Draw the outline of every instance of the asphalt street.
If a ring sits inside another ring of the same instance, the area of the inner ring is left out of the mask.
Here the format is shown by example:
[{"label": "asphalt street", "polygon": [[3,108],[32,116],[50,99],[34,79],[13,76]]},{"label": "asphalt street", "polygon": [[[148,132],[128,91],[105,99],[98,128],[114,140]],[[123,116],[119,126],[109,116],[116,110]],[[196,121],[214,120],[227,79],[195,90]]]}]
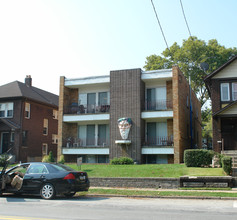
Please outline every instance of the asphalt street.
[{"label": "asphalt street", "polygon": [[160,199],[113,197],[109,198],[101,197],[75,197],[70,199],[60,198],[53,200],[44,200],[39,197],[31,196],[22,197],[20,196],[7,195],[9,196],[0,197],[0,220],[4,219],[11,220],[63,220],[72,220],[76,219],[83,220],[116,220],[127,219],[132,220],[147,219],[151,220],[156,219],[171,219],[194,220],[198,219],[209,220],[216,220],[228,218],[228,220],[237,219],[237,201],[229,200],[210,200],[178,199]]}]

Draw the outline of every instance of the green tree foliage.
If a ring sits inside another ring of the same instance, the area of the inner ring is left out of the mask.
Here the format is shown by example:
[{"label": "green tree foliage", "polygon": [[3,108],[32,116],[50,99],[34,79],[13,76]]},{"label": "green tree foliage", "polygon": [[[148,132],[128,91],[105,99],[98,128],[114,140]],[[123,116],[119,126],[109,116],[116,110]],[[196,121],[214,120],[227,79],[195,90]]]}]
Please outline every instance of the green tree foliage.
[{"label": "green tree foliage", "polygon": [[[147,57],[144,66],[145,70],[152,70],[161,69],[172,68],[173,65],[178,65],[179,67],[188,80],[189,73],[191,76],[191,85],[202,105],[208,100],[209,96],[206,88],[203,79],[206,75],[212,72],[229,60],[233,56],[237,54],[237,48],[227,48],[219,44],[216,39],[209,40],[208,43],[195,37],[191,37],[186,40],[183,40],[182,46],[180,46],[175,42],[170,48],[165,50],[159,55],[152,55]],[[200,68],[200,64],[204,62],[209,63],[209,69],[205,72]]]},{"label": "green tree foliage", "polygon": [[210,109],[206,107],[202,111],[202,136],[206,142],[205,144],[207,144],[207,148],[208,148],[211,142],[212,138],[212,113],[211,109]]}]

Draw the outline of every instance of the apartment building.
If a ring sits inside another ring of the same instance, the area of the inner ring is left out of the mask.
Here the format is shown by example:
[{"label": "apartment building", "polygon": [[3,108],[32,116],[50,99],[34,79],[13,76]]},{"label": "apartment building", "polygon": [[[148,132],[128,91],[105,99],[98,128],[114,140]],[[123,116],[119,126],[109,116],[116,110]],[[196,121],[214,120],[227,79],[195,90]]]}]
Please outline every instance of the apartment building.
[{"label": "apartment building", "polygon": [[[134,69],[111,71],[109,75],[83,78],[68,79],[63,76],[60,79],[59,114],[58,158],[62,153],[67,161],[75,162],[78,157],[82,157],[84,163],[107,163],[115,157],[130,157],[138,163],[179,163],[183,161],[183,153],[185,149],[190,148],[191,138],[192,137],[193,148],[201,145],[201,115],[200,104],[193,92],[191,97],[192,103],[192,123],[190,123],[190,106],[189,86],[187,81],[178,67],[174,66],[172,69],[149,71],[143,71],[140,69]],[[126,139],[121,135],[118,124],[121,119],[128,119],[130,130]]]}]

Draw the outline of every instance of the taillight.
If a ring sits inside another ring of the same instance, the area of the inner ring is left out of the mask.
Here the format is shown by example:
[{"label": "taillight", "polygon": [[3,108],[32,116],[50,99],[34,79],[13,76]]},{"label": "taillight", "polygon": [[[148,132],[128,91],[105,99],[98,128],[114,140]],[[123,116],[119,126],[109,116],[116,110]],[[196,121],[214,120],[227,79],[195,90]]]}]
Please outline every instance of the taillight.
[{"label": "taillight", "polygon": [[63,178],[63,179],[68,180],[76,179],[75,178],[75,176],[71,173],[70,173]]}]

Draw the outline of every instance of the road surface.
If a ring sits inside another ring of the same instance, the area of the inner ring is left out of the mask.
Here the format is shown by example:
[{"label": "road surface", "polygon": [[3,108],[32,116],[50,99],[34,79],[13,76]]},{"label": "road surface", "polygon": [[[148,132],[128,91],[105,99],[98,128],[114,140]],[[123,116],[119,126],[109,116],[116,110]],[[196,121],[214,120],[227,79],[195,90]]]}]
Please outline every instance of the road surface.
[{"label": "road surface", "polygon": [[0,197],[0,220],[4,219],[11,220],[72,220],[76,219],[83,220],[122,220],[120,219],[138,220],[142,219],[147,220],[167,219],[184,220],[213,220],[225,219],[232,220],[237,219],[237,201],[229,200],[204,200],[182,199],[162,199],[134,198],[114,197],[110,198],[96,197],[75,197],[70,199],[62,198],[58,198],[54,200],[44,200],[39,197],[33,196],[19,196],[7,195],[9,196]]}]

